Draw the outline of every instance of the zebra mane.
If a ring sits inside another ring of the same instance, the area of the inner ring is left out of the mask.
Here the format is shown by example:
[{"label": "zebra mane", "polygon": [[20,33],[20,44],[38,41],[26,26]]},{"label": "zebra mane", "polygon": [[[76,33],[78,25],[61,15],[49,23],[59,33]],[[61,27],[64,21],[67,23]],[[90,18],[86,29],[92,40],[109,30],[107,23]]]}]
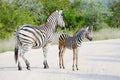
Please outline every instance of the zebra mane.
[{"label": "zebra mane", "polygon": [[74,33],[73,37],[81,36],[86,30],[86,27],[84,27],[80,29]]},{"label": "zebra mane", "polygon": [[54,12],[55,14],[56,10],[55,10],[49,14],[46,19],[46,23],[48,19]]}]

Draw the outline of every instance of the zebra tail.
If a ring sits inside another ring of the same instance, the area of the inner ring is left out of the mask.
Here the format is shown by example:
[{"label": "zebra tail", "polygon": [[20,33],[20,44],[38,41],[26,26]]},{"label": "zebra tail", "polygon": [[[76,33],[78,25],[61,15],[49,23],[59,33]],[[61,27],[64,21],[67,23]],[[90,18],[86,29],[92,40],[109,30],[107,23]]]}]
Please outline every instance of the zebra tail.
[{"label": "zebra tail", "polygon": [[18,45],[17,47],[18,43],[18,36],[19,38],[18,33],[19,28],[17,28],[14,32],[15,40],[16,38],[16,43],[14,51],[14,55],[15,63],[17,63],[18,57]]},{"label": "zebra tail", "polygon": [[16,46],[14,50],[14,53],[15,63],[17,63],[18,57],[18,47]]}]

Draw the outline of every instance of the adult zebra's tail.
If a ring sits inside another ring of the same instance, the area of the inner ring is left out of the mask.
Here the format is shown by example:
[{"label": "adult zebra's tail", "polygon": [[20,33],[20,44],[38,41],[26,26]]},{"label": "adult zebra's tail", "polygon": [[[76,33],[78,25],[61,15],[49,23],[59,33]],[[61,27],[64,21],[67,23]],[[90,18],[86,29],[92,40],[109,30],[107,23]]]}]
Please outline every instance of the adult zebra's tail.
[{"label": "adult zebra's tail", "polygon": [[15,63],[17,63],[18,57],[18,29],[20,28],[17,28],[14,32],[14,34],[16,41],[14,52]]},{"label": "adult zebra's tail", "polygon": [[18,57],[18,48],[19,47],[15,46],[14,53],[15,62],[17,63]]}]

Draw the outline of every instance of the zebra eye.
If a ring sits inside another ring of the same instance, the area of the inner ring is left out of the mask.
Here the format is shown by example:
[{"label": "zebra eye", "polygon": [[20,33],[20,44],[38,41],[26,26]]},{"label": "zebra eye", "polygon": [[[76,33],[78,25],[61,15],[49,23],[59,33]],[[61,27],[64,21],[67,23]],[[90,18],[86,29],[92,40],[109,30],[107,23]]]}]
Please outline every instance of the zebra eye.
[{"label": "zebra eye", "polygon": [[86,34],[89,35],[89,33]]}]

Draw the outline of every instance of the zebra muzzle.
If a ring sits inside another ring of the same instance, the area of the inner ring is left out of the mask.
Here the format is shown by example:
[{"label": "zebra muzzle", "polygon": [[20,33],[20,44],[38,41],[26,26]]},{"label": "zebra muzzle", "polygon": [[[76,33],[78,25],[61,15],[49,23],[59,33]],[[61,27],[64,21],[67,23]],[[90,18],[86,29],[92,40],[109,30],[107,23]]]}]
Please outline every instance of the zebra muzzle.
[{"label": "zebra muzzle", "polygon": [[62,30],[65,30],[67,28],[63,27],[62,26]]}]

